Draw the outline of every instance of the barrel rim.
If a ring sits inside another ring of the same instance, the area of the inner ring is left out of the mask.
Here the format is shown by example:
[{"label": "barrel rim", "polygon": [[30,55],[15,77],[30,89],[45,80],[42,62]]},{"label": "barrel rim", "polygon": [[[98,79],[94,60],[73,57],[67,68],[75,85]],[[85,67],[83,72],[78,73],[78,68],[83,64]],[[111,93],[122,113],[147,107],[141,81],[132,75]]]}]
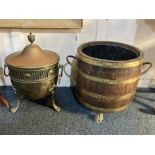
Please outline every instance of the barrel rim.
[{"label": "barrel rim", "polygon": [[[78,48],[78,55],[76,56],[81,55],[86,58],[89,59],[93,60],[94,62],[97,61],[95,62],[106,63],[104,62],[113,63],[120,63],[122,64],[131,62],[140,61],[140,64],[144,56],[144,53],[138,48],[131,45],[119,42],[109,41],[90,41],[92,42],[88,42],[81,44]],[[90,46],[94,46],[95,45],[110,45],[117,46],[123,48],[127,48],[125,49],[132,50],[134,52],[138,53],[139,55],[138,57],[133,59],[127,60],[116,60],[100,59],[89,56],[84,53],[83,54],[83,49],[86,47]]]}]

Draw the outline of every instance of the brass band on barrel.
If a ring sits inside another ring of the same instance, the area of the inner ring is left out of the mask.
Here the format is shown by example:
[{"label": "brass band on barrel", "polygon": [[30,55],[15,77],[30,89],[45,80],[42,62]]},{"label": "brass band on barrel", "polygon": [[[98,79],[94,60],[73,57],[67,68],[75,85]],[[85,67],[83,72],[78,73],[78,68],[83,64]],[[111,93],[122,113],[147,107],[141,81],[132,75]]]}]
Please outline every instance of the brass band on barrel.
[{"label": "brass band on barrel", "polygon": [[124,106],[115,108],[104,108],[93,106],[88,103],[81,98],[76,92],[75,94],[77,98],[80,102],[82,104],[88,108],[89,108],[95,111],[104,112],[119,112],[124,110],[128,108],[128,107],[131,103],[128,104]]},{"label": "brass band on barrel", "polygon": [[77,58],[86,63],[97,66],[111,68],[129,68],[136,67],[140,65],[141,65],[142,61],[142,59],[140,59],[130,62],[121,63],[120,61],[119,63],[115,62],[117,63],[113,62],[99,61],[85,57],[81,55],[78,53],[77,54]]},{"label": "brass band on barrel", "polygon": [[94,76],[84,73],[81,69],[77,68],[77,72],[82,76],[87,79],[93,81],[104,84],[130,84],[135,82],[139,80],[140,76],[133,78],[132,78],[125,80],[113,80],[105,79],[98,77]]},{"label": "brass band on barrel", "polygon": [[126,99],[131,97],[136,93],[134,92],[123,95],[119,96],[105,96],[94,93],[91,92],[84,89],[79,89],[77,90],[81,92],[79,93],[82,93],[88,96],[102,100],[121,100]]}]

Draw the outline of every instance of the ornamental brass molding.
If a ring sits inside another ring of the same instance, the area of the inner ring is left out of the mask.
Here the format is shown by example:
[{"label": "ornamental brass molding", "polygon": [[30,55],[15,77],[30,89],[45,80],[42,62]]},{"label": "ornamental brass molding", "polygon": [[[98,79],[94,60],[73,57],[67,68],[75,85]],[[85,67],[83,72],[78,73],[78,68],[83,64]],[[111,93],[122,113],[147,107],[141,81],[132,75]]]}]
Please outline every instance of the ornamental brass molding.
[{"label": "ornamental brass molding", "polygon": [[[17,69],[14,67],[10,67],[9,65],[9,74],[12,80],[27,83],[35,83],[48,80],[51,80],[57,77],[58,76],[57,73],[59,69],[58,68],[58,64],[50,67],[46,67],[39,69],[31,69],[33,70],[27,69],[18,69],[17,67]],[[6,76],[6,73],[5,74]]]}]

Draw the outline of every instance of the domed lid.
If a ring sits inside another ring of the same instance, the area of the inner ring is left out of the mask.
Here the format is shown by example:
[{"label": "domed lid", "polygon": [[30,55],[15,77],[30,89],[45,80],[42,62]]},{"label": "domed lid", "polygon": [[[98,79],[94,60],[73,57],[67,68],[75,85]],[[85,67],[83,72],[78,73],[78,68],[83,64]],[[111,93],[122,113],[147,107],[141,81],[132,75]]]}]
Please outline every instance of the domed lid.
[{"label": "domed lid", "polygon": [[28,45],[20,52],[16,52],[6,57],[5,62],[8,65],[13,67],[24,68],[37,68],[49,66],[58,63],[59,59],[60,59],[58,55],[54,52],[45,50],[43,50],[37,45],[33,44],[34,40],[35,42],[35,37],[31,32],[29,36],[28,34],[28,40],[32,43]]}]

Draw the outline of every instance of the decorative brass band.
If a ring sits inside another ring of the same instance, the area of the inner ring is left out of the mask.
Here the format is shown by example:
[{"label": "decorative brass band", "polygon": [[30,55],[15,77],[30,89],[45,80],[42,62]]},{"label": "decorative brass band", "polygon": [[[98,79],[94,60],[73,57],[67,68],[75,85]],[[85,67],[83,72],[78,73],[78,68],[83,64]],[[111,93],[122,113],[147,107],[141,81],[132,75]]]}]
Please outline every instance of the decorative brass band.
[{"label": "decorative brass band", "polygon": [[23,80],[15,79],[11,77],[11,80],[15,82],[22,83],[28,83],[26,84],[31,83],[37,83],[49,81],[56,79],[58,76],[59,75],[56,75],[52,77],[47,79],[44,79],[40,80],[42,79],[38,80]]},{"label": "decorative brass band", "polygon": [[86,63],[97,66],[109,68],[128,68],[135,67],[141,65],[142,61],[142,59],[139,59],[134,61],[122,63],[120,62],[115,62],[99,61],[85,57],[78,53],[77,54],[77,58]]},{"label": "decorative brass band", "polygon": [[86,107],[95,111],[104,112],[119,112],[127,109],[128,107],[131,103],[128,104],[124,106],[116,108],[102,108],[90,105],[90,104],[85,101],[75,93],[76,96],[80,103],[84,105]]},{"label": "decorative brass band", "polygon": [[9,66],[9,73],[10,77],[12,80],[17,82],[17,81],[25,83],[25,82],[28,83],[33,83],[31,82],[36,83],[42,81],[51,80],[57,77],[58,75],[58,65],[56,65],[54,66],[49,67],[34,69],[20,69],[16,68],[18,69]]},{"label": "decorative brass band", "polygon": [[80,89],[79,91],[79,89],[77,90],[84,94],[91,97],[103,100],[121,100],[126,99],[133,96],[135,93],[135,92],[130,93],[120,96],[105,96],[94,93],[91,92],[84,89]]},{"label": "decorative brass band", "polygon": [[97,77],[84,73],[81,69],[77,68],[77,72],[82,76],[87,79],[93,81],[104,84],[130,84],[135,82],[139,80],[140,76],[133,78],[125,80],[113,80],[105,79]]}]

